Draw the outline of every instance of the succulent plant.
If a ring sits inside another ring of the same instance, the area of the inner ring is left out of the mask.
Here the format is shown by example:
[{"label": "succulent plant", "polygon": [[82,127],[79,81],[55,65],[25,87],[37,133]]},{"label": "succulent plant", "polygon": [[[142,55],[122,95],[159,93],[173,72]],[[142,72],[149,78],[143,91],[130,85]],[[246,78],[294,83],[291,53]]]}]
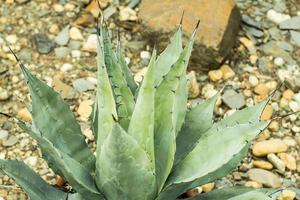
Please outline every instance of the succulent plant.
[{"label": "succulent plant", "polygon": [[[130,200],[174,200],[188,190],[223,177],[233,170],[246,155],[250,145],[250,141],[266,127],[268,123],[260,120],[260,116],[269,100],[269,98],[254,106],[239,110],[231,115],[213,123],[214,106],[220,94],[197,105],[187,106],[187,84],[186,71],[195,38],[196,29],[192,34],[186,46],[182,48],[182,30],[179,26],[166,49],[157,57],[154,50],[145,75],[141,83],[137,85],[124,59],[120,45],[113,51],[107,28],[102,26],[99,32],[97,51],[98,79],[96,97],[91,118],[91,127],[96,139],[96,150],[94,154],[90,149],[72,112],[57,92],[35,76],[20,62],[20,66],[30,92],[32,101],[31,112],[33,119],[32,124],[18,120],[19,126],[36,140],[44,158],[54,172],[63,178],[70,187],[69,191],[49,185],[32,170],[21,161],[13,160],[0,160],[0,168],[20,185],[32,200]],[[234,188],[222,189],[198,196],[190,199],[232,199],[269,199],[265,191],[254,191],[248,188]]]}]

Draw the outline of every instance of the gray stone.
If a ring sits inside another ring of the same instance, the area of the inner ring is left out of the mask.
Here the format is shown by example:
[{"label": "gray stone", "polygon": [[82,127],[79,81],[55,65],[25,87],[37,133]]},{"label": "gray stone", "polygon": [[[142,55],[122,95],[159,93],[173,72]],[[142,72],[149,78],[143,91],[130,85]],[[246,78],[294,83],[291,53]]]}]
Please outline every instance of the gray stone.
[{"label": "gray stone", "polygon": [[51,40],[45,35],[41,34],[36,34],[34,37],[35,44],[38,52],[42,54],[46,54],[51,52],[54,48],[55,47],[55,43]]},{"label": "gray stone", "polygon": [[260,38],[264,36],[264,32],[258,29],[250,27],[247,27],[246,30],[246,32],[257,38]]},{"label": "gray stone", "polygon": [[75,89],[76,90],[79,92],[84,92],[90,90],[94,90],[95,88],[95,84],[89,81],[90,80],[82,79],[75,79],[77,80],[73,81],[73,86]]},{"label": "gray stone", "polygon": [[272,153],[270,154],[269,155],[268,153],[267,158],[273,165],[274,166],[277,168],[280,173],[284,173],[286,166],[284,162],[274,154]]},{"label": "gray stone", "polygon": [[300,32],[294,31],[289,32],[291,33],[291,39],[292,43],[293,43],[298,46],[300,47]]},{"label": "gray stone", "polygon": [[223,102],[230,108],[233,109],[238,109],[243,107],[244,105],[245,107],[245,101],[244,97],[241,93],[237,93],[235,90],[229,89],[231,90],[226,90],[222,97]]},{"label": "gray stone", "polygon": [[17,137],[13,135],[11,136],[7,139],[8,140],[3,141],[2,145],[6,147],[12,146],[16,144],[18,141]]},{"label": "gray stone", "polygon": [[300,16],[295,16],[297,17],[293,17],[280,23],[279,25],[280,29],[296,30],[300,30]]},{"label": "gray stone", "polygon": [[63,28],[59,34],[58,32],[58,34],[55,38],[55,42],[59,45],[63,46],[67,44],[69,40],[69,26],[67,26]]},{"label": "gray stone", "polygon": [[253,168],[248,171],[248,176],[250,180],[255,181],[261,183],[266,186],[269,187],[273,188],[277,188],[281,186],[281,182],[280,178],[271,172],[263,169]]},{"label": "gray stone", "polygon": [[0,130],[0,142],[3,141],[5,141],[7,139],[8,135],[8,131],[4,130]]},{"label": "gray stone", "polygon": [[242,18],[242,22],[247,25],[258,29],[262,30],[262,24],[260,22],[256,21],[250,17],[246,15],[243,15]]},{"label": "gray stone", "polygon": [[21,49],[21,50],[18,54],[18,55],[20,59],[25,61],[30,62],[32,58],[32,54],[30,49],[29,49],[23,48],[25,49]]},{"label": "gray stone", "polygon": [[63,58],[67,56],[70,52],[70,49],[67,47],[59,47],[54,49],[56,57],[59,58]]},{"label": "gray stone", "polygon": [[283,41],[279,41],[281,42],[277,42],[278,47],[279,47],[284,50],[287,51],[291,52],[295,49],[293,47],[290,43]]},{"label": "gray stone", "polygon": [[74,40],[70,40],[69,45],[68,45],[71,50],[76,50],[80,49],[81,45],[81,42],[79,41]]}]

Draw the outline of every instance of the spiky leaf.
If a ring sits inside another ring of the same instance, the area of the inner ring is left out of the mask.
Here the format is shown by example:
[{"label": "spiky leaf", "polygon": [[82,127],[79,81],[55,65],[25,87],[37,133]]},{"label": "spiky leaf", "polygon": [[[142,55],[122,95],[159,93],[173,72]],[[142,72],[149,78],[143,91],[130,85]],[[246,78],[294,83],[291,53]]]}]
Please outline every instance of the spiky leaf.
[{"label": "spiky leaf", "polygon": [[21,64],[21,69],[30,91],[32,100],[32,113],[33,121],[35,125],[39,130],[43,130],[44,137],[48,139],[61,151],[73,157],[77,161],[87,168],[92,171],[95,169],[95,158],[85,142],[85,138],[82,133],[80,127],[75,118],[73,114],[70,110],[68,106],[63,100],[60,95],[45,83],[38,79],[37,77],[30,73],[30,71]]},{"label": "spiky leaf", "polygon": [[146,153],[132,136],[128,135],[119,124],[115,124],[112,132],[105,141],[100,157],[101,166],[100,167],[100,183],[99,187],[104,193],[107,199],[129,199],[133,200],[148,199],[153,199],[153,195],[155,195],[155,177],[151,162]]},{"label": "spiky leaf", "polygon": [[51,200],[55,199],[60,200],[66,200],[67,198],[67,193],[62,192],[62,191],[55,188],[44,181],[44,180],[25,164],[21,161],[13,160],[1,160],[0,158],[0,169],[6,174],[10,177],[14,179],[18,185],[20,185],[32,200],[38,200],[42,199],[47,200]]},{"label": "spiky leaf", "polygon": [[154,155],[154,143],[153,139],[154,119],[154,97],[155,93],[154,82],[154,64],[156,57],[156,52],[154,49],[148,68],[137,97],[136,104],[134,110],[128,130],[128,134],[132,136],[141,146],[147,154],[152,163],[153,170],[155,166]]}]

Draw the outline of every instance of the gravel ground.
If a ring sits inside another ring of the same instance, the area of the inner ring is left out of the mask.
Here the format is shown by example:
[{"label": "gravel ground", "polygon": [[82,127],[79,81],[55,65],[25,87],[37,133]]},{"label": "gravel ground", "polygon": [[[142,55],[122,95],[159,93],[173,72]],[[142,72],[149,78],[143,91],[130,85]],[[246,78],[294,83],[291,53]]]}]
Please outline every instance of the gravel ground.
[{"label": "gravel ground", "polygon": [[[217,118],[233,113],[237,109],[259,102],[279,86],[282,81],[284,83],[275,94],[270,104],[265,111],[262,118],[266,120],[272,120],[270,127],[258,136],[249,155],[234,172],[223,179],[200,188],[205,192],[217,187],[236,184],[257,187],[268,186],[275,187],[279,180],[282,187],[294,186],[300,187],[300,127],[299,114],[295,114],[282,118],[286,114],[300,110],[300,73],[299,69],[300,59],[300,33],[292,29],[280,29],[282,21],[300,15],[300,0],[294,0],[254,1],[236,0],[243,15],[243,23],[234,51],[234,56],[217,70],[213,70],[206,73],[193,71],[189,73],[190,83],[190,102],[201,101],[212,96],[225,85],[224,93],[217,106],[215,112]],[[14,115],[30,122],[30,118],[25,109],[29,101],[28,91],[21,76],[20,71],[13,56],[9,52],[5,42],[10,43],[11,47],[31,70],[61,93],[71,107],[79,121],[88,142],[92,145],[94,139],[89,128],[88,119],[94,94],[95,80],[95,55],[93,41],[95,31],[93,20],[88,20],[83,10],[84,0],[72,1],[56,3],[52,0],[45,1],[41,0],[30,1],[18,0],[2,0],[0,10],[0,111]],[[127,59],[138,80],[149,60],[151,48],[141,36],[138,30],[136,13],[138,9],[131,9],[122,6],[117,8],[103,1],[108,25],[113,36],[120,32],[121,41],[125,49]],[[56,184],[55,175],[48,167],[37,148],[37,144],[16,126],[12,120],[0,115],[0,158],[24,160],[28,164],[47,181],[52,184]],[[18,199],[28,199],[22,190],[10,179],[6,175],[0,174],[0,197],[13,200]],[[259,177],[270,177],[269,182],[265,182]]]}]

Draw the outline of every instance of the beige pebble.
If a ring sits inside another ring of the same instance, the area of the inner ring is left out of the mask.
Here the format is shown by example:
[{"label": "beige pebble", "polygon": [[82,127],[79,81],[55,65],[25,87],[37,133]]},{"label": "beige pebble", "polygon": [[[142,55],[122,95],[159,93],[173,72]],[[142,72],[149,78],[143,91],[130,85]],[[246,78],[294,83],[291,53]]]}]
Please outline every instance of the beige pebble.
[{"label": "beige pebble", "polygon": [[250,55],[249,59],[252,64],[255,64],[257,62],[258,58],[258,56],[253,54],[251,55]]},{"label": "beige pebble", "polygon": [[273,166],[270,162],[261,160],[256,160],[254,161],[253,162],[253,166],[258,168],[270,170],[274,167]]},{"label": "beige pebble", "polygon": [[221,70],[211,70],[210,72],[209,70],[208,76],[210,80],[215,82],[221,80],[223,76],[223,74]]},{"label": "beige pebble", "polygon": [[263,185],[261,183],[253,181],[248,181],[245,183],[245,187],[250,187],[258,189],[263,187]]},{"label": "beige pebble", "polygon": [[50,26],[49,31],[50,33],[55,35],[58,34],[59,30],[59,29],[58,25],[54,24]]},{"label": "beige pebble", "polygon": [[287,153],[279,153],[278,156],[285,164],[288,169],[292,170],[296,170],[297,166],[296,163],[296,159],[291,155]]},{"label": "beige pebble", "polygon": [[294,94],[294,92],[290,89],[288,89],[284,91],[282,95],[283,97],[284,98],[288,100],[291,100],[293,98]]},{"label": "beige pebble", "polygon": [[79,105],[77,112],[80,116],[80,117],[83,121],[87,121],[92,112],[92,106],[91,106],[93,103],[93,101],[89,100],[85,100],[87,101],[82,101]]},{"label": "beige pebble", "polygon": [[280,101],[280,107],[283,108],[289,106],[289,100],[285,99],[286,98],[281,98]]},{"label": "beige pebble", "polygon": [[191,71],[187,76],[188,82],[187,86],[188,84],[189,97],[193,98],[197,97],[200,93],[200,91],[199,84],[198,84],[195,71]]},{"label": "beige pebble", "polygon": [[83,40],[83,37],[81,32],[80,29],[79,29],[76,27],[72,27],[69,32],[70,38],[74,40]]},{"label": "beige pebble", "polygon": [[278,198],[278,200],[294,200],[296,197],[296,193],[294,191],[288,190],[283,190],[281,194]]},{"label": "beige pebble", "polygon": [[30,113],[27,109],[28,108],[24,108],[18,111],[20,112],[17,113],[17,117],[26,122],[31,123],[32,121],[32,117]]},{"label": "beige pebble", "polygon": [[280,173],[284,173],[286,166],[284,162],[278,158],[275,154],[272,153],[267,155],[267,159],[277,168]]},{"label": "beige pebble", "polygon": [[278,139],[271,139],[269,140],[263,141],[255,143],[252,148],[253,154],[256,156],[264,156],[270,153],[279,153],[287,151],[288,147],[282,140]]},{"label": "beige pebble", "polygon": [[220,69],[223,75],[223,79],[225,79],[225,80],[233,77],[234,75],[235,77],[235,72],[231,69],[229,65],[222,65]]},{"label": "beige pebble", "polygon": [[57,12],[63,12],[64,11],[64,7],[60,4],[54,4],[53,7],[54,11]]},{"label": "beige pebble", "polygon": [[213,183],[208,183],[204,185],[201,186],[203,190],[203,192],[207,193],[208,192],[212,191],[214,188],[215,187],[215,183],[211,182]]},{"label": "beige pebble", "polygon": [[254,47],[254,43],[252,41],[245,37],[242,37],[239,39],[240,41],[249,51],[253,51]]},{"label": "beige pebble", "polygon": [[259,84],[255,87],[254,91],[255,93],[263,97],[266,97],[267,96],[269,92],[269,88],[264,84]]},{"label": "beige pebble", "polygon": [[267,105],[264,110],[261,116],[261,120],[270,120],[272,116],[273,112],[273,109],[271,105]]},{"label": "beige pebble", "polygon": [[249,78],[249,82],[252,87],[253,85],[253,87],[258,85],[259,81],[257,77],[253,75],[250,75]]},{"label": "beige pebble", "polygon": [[268,127],[271,131],[277,132],[279,129],[279,123],[276,121],[272,121]]}]

